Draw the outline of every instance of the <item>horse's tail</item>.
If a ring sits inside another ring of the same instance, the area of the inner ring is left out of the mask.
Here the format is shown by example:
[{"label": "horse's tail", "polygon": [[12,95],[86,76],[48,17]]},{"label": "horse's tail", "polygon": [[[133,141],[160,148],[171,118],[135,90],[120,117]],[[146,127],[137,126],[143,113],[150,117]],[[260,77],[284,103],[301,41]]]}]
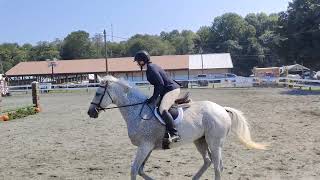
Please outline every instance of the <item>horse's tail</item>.
[{"label": "horse's tail", "polygon": [[247,146],[247,147],[257,149],[266,149],[266,145],[257,143],[252,140],[251,137],[251,136],[248,123],[242,112],[233,108],[227,107],[223,107],[227,110],[226,111],[232,114],[231,118],[232,120],[232,125],[231,130],[237,135],[241,142]]}]

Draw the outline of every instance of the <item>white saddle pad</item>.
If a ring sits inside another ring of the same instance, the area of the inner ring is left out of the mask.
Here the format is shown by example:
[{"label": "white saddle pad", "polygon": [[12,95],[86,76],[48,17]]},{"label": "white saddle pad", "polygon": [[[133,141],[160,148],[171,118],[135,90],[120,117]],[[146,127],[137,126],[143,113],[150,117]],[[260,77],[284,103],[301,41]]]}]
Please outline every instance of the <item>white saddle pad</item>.
[{"label": "white saddle pad", "polygon": [[[178,115],[176,119],[174,121],[174,125],[178,125],[182,120],[183,118],[184,112],[182,107],[179,107],[178,110]],[[161,124],[165,125],[165,123],[161,116],[158,112],[158,108],[155,108],[154,113],[157,118]]]}]

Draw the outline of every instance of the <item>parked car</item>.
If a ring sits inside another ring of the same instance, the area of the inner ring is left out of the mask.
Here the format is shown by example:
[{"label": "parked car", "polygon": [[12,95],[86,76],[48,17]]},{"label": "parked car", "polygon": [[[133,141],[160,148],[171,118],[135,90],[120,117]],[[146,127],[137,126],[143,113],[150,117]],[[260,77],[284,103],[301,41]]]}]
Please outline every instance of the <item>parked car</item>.
[{"label": "parked car", "polygon": [[200,74],[198,75],[197,76],[197,81],[199,82],[197,82],[199,86],[208,86],[209,82],[207,79],[207,75],[205,74]]},{"label": "parked car", "polygon": [[238,76],[236,75],[231,73],[227,73],[224,75],[228,78],[236,78]]},{"label": "parked car", "polygon": [[213,79],[217,79],[230,78],[236,78],[237,76],[237,75],[230,73],[222,73],[220,74],[213,74],[209,75],[209,78]]},{"label": "parked car", "polygon": [[208,77],[207,74],[199,74],[198,76],[197,74],[197,79],[206,79]]},{"label": "parked car", "polygon": [[287,77],[289,78],[298,79],[302,79],[300,75],[298,74],[288,74]]}]

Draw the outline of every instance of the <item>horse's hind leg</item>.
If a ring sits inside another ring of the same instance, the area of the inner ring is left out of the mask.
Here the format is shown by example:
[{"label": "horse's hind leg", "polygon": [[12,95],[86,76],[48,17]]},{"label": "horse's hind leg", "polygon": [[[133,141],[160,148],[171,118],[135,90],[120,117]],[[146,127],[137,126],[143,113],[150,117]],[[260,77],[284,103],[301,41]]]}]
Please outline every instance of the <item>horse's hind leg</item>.
[{"label": "horse's hind leg", "polygon": [[211,164],[211,162],[210,158],[207,157],[207,154],[211,155],[208,149],[208,145],[204,137],[202,137],[194,142],[195,145],[197,149],[201,155],[204,161],[204,164],[202,166],[195,175],[194,174],[193,180],[198,180],[208,168]]},{"label": "horse's hind leg", "polygon": [[212,162],[214,166],[215,174],[215,180],[220,180],[221,178],[221,174],[223,170],[222,157],[222,148],[224,140],[223,138],[219,137],[214,137],[211,139],[206,139],[209,146],[209,148],[211,152],[211,156]]}]

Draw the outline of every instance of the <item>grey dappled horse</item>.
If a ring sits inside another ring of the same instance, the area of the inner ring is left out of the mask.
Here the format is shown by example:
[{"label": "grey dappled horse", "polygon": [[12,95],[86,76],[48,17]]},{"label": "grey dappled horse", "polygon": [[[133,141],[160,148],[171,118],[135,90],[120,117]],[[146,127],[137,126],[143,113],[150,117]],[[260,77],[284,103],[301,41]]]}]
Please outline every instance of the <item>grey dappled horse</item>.
[{"label": "grey dappled horse", "polygon": [[[213,162],[215,174],[215,180],[220,180],[223,167],[221,154],[224,141],[230,129],[238,136],[242,143],[252,148],[259,149],[264,149],[265,145],[252,142],[247,122],[241,112],[235,109],[227,107],[224,107],[209,101],[190,102],[190,107],[184,110],[184,119],[176,126],[182,140],[176,143],[172,143],[170,147],[173,148],[188,143],[194,143],[197,149],[203,157],[204,163],[192,179],[199,179]],[[153,149],[158,150],[162,149],[162,143],[165,132],[165,126],[158,121],[152,113],[148,106],[140,103],[145,101],[148,98],[136,88],[131,87],[126,81],[119,80],[111,76],[106,76],[101,81],[100,86],[97,90],[88,111],[88,115],[93,118],[97,118],[100,111],[113,104],[123,108],[119,109],[126,122],[129,137],[133,145],[137,146],[137,152],[131,167],[131,179],[134,180],[138,174],[145,179],[153,179],[144,173],[144,166]],[[150,117],[146,120],[142,117]]]}]

